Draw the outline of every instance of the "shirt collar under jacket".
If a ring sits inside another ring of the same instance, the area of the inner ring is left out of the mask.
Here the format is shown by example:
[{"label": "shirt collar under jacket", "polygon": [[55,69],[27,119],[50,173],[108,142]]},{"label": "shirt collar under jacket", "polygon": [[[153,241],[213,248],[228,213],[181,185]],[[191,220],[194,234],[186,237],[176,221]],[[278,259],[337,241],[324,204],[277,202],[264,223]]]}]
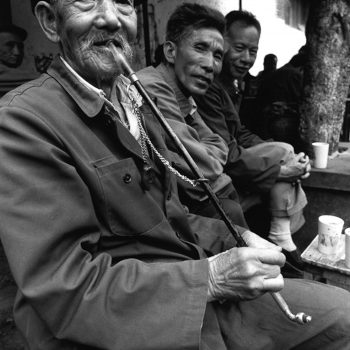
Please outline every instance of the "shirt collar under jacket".
[{"label": "shirt collar under jacket", "polygon": [[[48,74],[58,81],[86,115],[91,118],[96,116],[100,113],[106,102],[111,103],[106,97],[104,92],[92,85],[83,78],[59,55],[54,61],[48,71]],[[124,125],[127,118],[130,133],[138,140],[140,137],[140,132],[138,126],[136,117],[133,112],[133,107],[129,95],[131,95],[139,107],[142,105],[142,99],[133,85],[132,87],[130,80],[123,75],[119,75],[115,81],[115,86],[118,91],[118,98],[123,111],[118,114]]]},{"label": "shirt collar under jacket", "polygon": [[190,116],[194,117],[195,113],[196,113],[198,108],[196,103],[193,97],[191,95],[188,99],[189,103],[191,107],[191,109],[189,113]]}]

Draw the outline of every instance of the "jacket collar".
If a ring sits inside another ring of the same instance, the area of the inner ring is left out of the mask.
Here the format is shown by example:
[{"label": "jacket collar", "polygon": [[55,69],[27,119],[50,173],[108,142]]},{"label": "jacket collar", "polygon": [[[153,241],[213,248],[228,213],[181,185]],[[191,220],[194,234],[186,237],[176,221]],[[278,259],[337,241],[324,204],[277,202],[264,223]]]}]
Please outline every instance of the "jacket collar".
[{"label": "jacket collar", "polygon": [[84,113],[89,117],[94,117],[98,115],[101,111],[105,103],[103,97],[98,93],[98,89],[90,89],[83,83],[83,79],[75,72],[73,73],[61,59],[58,55],[52,63],[50,67],[47,72],[50,76],[56,80],[65,90],[70,97],[74,100]]},{"label": "jacket collar", "polygon": [[186,116],[190,114],[193,108],[193,106],[189,98],[185,96],[183,92],[181,90],[177,79],[175,74],[174,69],[165,65],[165,64],[161,63],[161,64],[156,67],[156,68],[160,73],[166,82],[173,90],[175,94],[176,99],[180,108],[181,112],[183,116]]}]

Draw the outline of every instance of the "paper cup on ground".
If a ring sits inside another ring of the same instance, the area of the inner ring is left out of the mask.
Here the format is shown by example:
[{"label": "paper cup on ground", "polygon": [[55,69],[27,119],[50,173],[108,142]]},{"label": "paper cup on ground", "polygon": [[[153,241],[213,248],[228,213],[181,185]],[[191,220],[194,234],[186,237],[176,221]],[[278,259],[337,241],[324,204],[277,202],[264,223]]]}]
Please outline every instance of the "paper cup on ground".
[{"label": "paper cup on ground", "polygon": [[350,268],[350,228],[346,228],[348,229],[345,229],[345,262],[346,266]]},{"label": "paper cup on ground", "polygon": [[324,142],[314,142],[312,144],[314,152],[314,162],[313,164],[314,168],[325,168],[327,167],[328,157],[329,148],[329,144]]},{"label": "paper cup on ground", "polygon": [[318,220],[318,250],[325,255],[329,255],[336,254],[339,248],[339,244],[344,223],[342,219],[338,217],[330,215],[321,215]]}]

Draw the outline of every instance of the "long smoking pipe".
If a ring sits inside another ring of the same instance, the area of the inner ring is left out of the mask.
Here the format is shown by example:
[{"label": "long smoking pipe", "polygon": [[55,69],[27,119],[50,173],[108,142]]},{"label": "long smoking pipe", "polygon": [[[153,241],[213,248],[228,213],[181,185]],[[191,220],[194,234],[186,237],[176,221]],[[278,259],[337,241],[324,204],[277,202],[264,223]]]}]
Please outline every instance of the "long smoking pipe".
[{"label": "long smoking pipe", "polygon": [[[201,184],[225,223],[236,241],[239,247],[246,247],[248,246],[224,210],[218,198],[205,178],[195,162],[168,123],[145,89],[126,59],[124,55],[119,52],[111,42],[109,47],[114,57],[118,56],[118,61],[122,64],[124,71],[132,83],[136,88],[142,97],[150,107],[153,113],[157,118],[160,123],[180,151],[186,162],[191,169],[193,173],[197,178],[197,181]],[[287,303],[279,292],[271,292],[270,294],[284,314],[292,321],[301,324],[311,323],[312,317],[302,312],[295,314],[291,312]]]}]

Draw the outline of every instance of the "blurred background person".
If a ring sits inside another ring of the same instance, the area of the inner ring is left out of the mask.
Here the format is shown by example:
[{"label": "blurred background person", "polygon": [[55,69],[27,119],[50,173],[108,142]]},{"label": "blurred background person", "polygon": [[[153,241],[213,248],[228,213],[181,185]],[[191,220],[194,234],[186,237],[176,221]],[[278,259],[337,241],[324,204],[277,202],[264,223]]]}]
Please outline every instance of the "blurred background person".
[{"label": "blurred background person", "polygon": [[265,55],[263,63],[264,69],[258,73],[257,78],[258,87],[266,79],[268,79],[275,70],[276,72],[278,59],[276,55],[272,53]]},{"label": "blurred background person", "polygon": [[38,73],[44,73],[50,65],[53,58],[53,54],[42,54],[34,56],[32,61],[30,55],[26,58],[25,49],[25,44],[28,34],[26,30],[18,26],[11,23],[0,25],[0,96],[29,80],[30,80],[38,76]]},{"label": "blurred background person", "polygon": [[23,29],[15,25],[10,24],[0,26],[0,74],[4,71],[8,70],[8,68],[18,68],[22,64],[24,56],[24,42],[27,37],[27,32]]},{"label": "blurred background person", "polygon": [[257,114],[260,120],[255,123],[260,126],[255,130],[258,135],[264,138],[272,138],[277,141],[291,143],[298,152],[302,147],[299,132],[300,115],[299,110],[303,89],[303,82],[304,68],[307,57],[307,51],[305,45],[299,49],[297,54],[293,56],[289,62],[274,72],[260,84],[257,94],[256,104],[257,106]]}]

